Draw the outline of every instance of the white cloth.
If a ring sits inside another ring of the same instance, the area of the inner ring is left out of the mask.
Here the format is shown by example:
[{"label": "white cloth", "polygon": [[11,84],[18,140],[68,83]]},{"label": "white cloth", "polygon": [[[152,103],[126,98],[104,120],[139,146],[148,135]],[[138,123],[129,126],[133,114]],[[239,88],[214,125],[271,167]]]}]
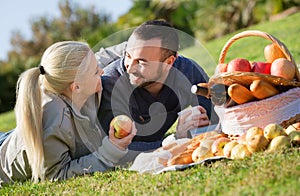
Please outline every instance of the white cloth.
[{"label": "white cloth", "polygon": [[220,106],[216,106],[215,110],[218,115],[220,119],[223,132],[227,134],[240,135],[246,131],[251,127],[256,126],[263,128],[270,123],[274,123],[279,124],[291,118],[300,113],[300,88],[296,87],[298,88],[293,88],[285,92],[263,100],[248,103],[226,108]]}]

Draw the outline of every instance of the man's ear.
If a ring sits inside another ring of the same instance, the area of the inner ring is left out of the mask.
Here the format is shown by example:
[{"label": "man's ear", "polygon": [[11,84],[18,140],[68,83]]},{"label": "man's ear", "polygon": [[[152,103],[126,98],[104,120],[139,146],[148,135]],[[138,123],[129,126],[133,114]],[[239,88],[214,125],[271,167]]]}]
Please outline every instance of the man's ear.
[{"label": "man's ear", "polygon": [[176,59],[176,57],[172,55],[173,56],[169,56],[166,60],[165,62],[168,66],[167,67],[168,70],[171,69],[171,68],[173,65]]}]

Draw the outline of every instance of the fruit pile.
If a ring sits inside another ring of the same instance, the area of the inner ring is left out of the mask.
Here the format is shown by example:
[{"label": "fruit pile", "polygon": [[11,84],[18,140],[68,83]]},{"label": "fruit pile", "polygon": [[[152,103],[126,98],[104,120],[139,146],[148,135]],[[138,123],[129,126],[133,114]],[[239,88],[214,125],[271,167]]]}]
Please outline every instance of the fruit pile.
[{"label": "fruit pile", "polygon": [[246,72],[252,72],[264,74],[268,74],[285,78],[286,79],[291,80],[294,78],[296,69],[293,63],[287,59],[281,50],[281,49],[276,46],[275,43],[271,43],[266,46],[264,50],[264,54],[266,61],[264,62],[250,62],[249,60],[241,58],[237,58],[232,60],[227,64],[225,63],[221,63],[217,65],[217,69],[220,73],[229,72],[239,71]]},{"label": "fruit pile", "polygon": [[[217,66],[217,71],[222,74],[222,73],[245,72],[250,72],[267,75],[270,75],[283,78],[292,81],[295,77],[297,70],[295,65],[290,61],[286,58],[281,49],[276,46],[274,42],[265,47],[264,54],[266,62],[250,62],[249,60],[241,58],[237,58],[230,61],[228,64],[224,63],[219,63]],[[237,104],[241,104],[246,103],[252,101],[264,99],[275,95],[287,90],[273,84],[268,81],[260,79],[256,79],[249,85],[238,83],[229,84],[231,85],[227,87],[227,92],[231,99]]]},{"label": "fruit pile", "polygon": [[284,148],[295,146],[300,146],[300,122],[297,122],[285,129],[281,126],[277,124],[268,124],[265,128],[255,127],[251,127],[245,134],[238,136],[229,135],[215,131],[207,132],[198,135],[187,142],[180,144],[172,143],[157,150],[168,150],[173,156],[169,159],[164,161],[160,159],[160,163],[166,166],[184,164],[188,164],[202,161],[202,160],[216,156],[224,156],[233,159],[242,159],[253,154],[254,153],[264,151],[268,153],[272,153]]}]

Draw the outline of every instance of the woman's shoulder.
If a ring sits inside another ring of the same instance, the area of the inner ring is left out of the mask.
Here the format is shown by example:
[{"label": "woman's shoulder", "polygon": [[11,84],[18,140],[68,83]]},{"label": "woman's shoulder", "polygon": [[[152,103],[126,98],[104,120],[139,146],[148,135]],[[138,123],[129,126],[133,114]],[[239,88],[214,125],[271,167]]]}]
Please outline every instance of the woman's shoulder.
[{"label": "woman's shoulder", "polygon": [[65,117],[70,117],[70,111],[67,105],[63,100],[62,98],[56,95],[52,94],[48,94],[44,93],[43,96],[42,100],[43,100],[42,106],[43,108],[43,127],[47,129],[47,127],[54,126],[60,126],[62,123]]},{"label": "woman's shoulder", "polygon": [[44,93],[42,99],[42,105],[44,114],[46,113],[50,113],[51,116],[56,114],[57,115],[61,114],[65,109],[66,107],[67,109],[67,104],[64,102],[62,98],[54,94]]}]

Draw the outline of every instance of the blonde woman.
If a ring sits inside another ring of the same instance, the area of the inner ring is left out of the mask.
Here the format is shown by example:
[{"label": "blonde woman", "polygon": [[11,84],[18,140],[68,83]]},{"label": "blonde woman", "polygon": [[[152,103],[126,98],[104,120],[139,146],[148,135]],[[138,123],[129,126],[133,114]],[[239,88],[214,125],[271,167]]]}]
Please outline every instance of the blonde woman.
[{"label": "blonde woman", "polygon": [[127,152],[127,147],[130,143],[136,132],[134,124],[130,135],[122,139],[115,139],[112,126],[107,137],[103,131],[102,133],[97,117],[97,112],[100,101],[102,89],[100,77],[104,71],[98,67],[94,54],[88,45],[84,43],[72,41],[66,41],[53,44],[45,51],[42,57],[40,66],[28,70],[21,74],[17,84],[17,98],[15,108],[17,126],[14,131],[6,135],[0,147],[0,183],[6,183],[31,179],[35,181],[47,179],[52,181],[67,179],[76,176],[99,171],[104,171],[114,166]]}]

